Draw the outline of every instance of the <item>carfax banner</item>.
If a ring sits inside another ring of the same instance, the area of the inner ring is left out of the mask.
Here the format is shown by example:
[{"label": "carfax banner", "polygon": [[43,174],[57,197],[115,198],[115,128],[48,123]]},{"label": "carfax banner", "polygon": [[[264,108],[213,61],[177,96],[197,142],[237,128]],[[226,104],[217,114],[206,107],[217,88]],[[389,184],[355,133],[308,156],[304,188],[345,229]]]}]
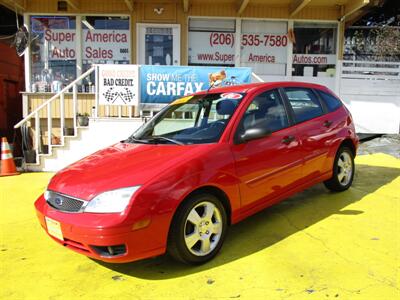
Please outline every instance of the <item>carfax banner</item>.
[{"label": "carfax banner", "polygon": [[180,97],[203,90],[208,89],[210,85],[219,86],[235,85],[251,82],[251,68],[238,68],[204,67],[182,66],[158,66],[142,65],[140,68],[141,103],[169,103]]}]

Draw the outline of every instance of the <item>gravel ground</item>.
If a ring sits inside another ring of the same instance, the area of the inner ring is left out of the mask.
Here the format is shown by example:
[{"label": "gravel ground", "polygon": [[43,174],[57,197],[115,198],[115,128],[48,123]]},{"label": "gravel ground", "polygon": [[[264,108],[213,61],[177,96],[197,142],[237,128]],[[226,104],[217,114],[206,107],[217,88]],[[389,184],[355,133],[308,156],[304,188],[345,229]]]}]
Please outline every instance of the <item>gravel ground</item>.
[{"label": "gravel ground", "polygon": [[385,135],[369,140],[362,141],[361,140],[357,155],[361,155],[377,153],[383,153],[391,155],[395,157],[400,158],[400,135],[398,134],[396,135]]}]

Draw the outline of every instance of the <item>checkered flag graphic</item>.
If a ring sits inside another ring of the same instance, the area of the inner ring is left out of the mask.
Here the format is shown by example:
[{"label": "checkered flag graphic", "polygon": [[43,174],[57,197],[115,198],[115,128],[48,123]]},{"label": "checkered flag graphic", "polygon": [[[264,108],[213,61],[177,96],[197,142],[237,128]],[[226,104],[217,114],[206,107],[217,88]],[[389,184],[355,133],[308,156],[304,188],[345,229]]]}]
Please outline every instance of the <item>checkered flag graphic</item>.
[{"label": "checkered flag graphic", "polygon": [[123,103],[125,104],[133,102],[135,94],[126,87],[125,87],[123,91],[117,91],[116,92],[115,87],[111,87],[104,93],[103,94],[103,95],[108,103],[112,103],[113,104],[120,98]]},{"label": "checkered flag graphic", "polygon": [[124,88],[125,92],[121,92],[119,93],[124,103],[130,103],[132,102],[134,98],[134,94],[126,87]]},{"label": "checkered flag graphic", "polygon": [[118,97],[120,92],[114,91],[114,87],[112,87],[108,89],[103,95],[105,97],[106,101],[110,103],[114,103]]}]

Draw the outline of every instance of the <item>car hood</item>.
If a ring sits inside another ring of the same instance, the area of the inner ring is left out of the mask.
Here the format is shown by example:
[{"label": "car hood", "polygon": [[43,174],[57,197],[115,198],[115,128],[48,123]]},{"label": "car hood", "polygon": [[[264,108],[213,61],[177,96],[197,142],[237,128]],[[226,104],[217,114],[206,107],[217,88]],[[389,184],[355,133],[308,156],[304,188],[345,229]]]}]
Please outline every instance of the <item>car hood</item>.
[{"label": "car hood", "polygon": [[85,200],[90,200],[97,195],[105,191],[131,186],[140,185],[144,184],[151,179],[164,172],[169,171],[181,164],[200,155],[211,150],[216,144],[193,145],[137,144],[119,143],[92,154],[72,164],[58,172],[52,179],[47,189]]}]

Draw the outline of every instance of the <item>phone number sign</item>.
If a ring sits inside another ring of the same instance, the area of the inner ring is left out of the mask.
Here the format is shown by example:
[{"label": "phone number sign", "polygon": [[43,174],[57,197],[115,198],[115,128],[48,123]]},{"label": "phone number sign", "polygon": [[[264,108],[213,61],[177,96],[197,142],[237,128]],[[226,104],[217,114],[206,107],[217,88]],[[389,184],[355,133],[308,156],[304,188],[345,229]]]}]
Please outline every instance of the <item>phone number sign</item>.
[{"label": "phone number sign", "polygon": [[288,39],[287,34],[269,34],[251,33],[242,34],[241,45],[241,62],[248,63],[278,63],[282,64],[287,62],[287,51]]},{"label": "phone number sign", "polygon": [[[226,65],[235,65],[235,45],[237,42],[235,39],[235,33],[219,32],[189,32],[189,63],[194,64],[202,64],[207,65],[211,64]],[[246,33],[241,35],[241,40],[239,41],[241,45],[241,62],[248,63],[286,63],[287,59],[287,53],[288,37],[286,33],[279,33],[275,34],[269,33]]]},{"label": "phone number sign", "polygon": [[235,33],[213,32],[189,32],[189,63],[196,64],[202,64],[206,65],[210,64],[227,65],[234,65],[235,55]]}]

